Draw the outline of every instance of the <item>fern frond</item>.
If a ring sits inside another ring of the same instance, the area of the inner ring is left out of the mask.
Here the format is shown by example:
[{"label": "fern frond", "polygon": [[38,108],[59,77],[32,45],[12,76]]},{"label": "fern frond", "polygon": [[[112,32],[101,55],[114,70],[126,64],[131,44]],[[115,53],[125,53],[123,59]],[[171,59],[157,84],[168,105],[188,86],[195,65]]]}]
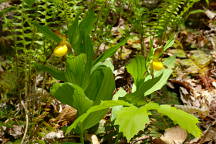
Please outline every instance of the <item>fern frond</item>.
[{"label": "fern frond", "polygon": [[150,21],[151,29],[149,33],[157,37],[161,37],[167,29],[168,27],[175,28],[175,26],[182,22],[185,15],[194,4],[195,3],[201,0],[165,0],[159,5],[160,6],[152,11],[152,12],[155,17],[153,17]]}]

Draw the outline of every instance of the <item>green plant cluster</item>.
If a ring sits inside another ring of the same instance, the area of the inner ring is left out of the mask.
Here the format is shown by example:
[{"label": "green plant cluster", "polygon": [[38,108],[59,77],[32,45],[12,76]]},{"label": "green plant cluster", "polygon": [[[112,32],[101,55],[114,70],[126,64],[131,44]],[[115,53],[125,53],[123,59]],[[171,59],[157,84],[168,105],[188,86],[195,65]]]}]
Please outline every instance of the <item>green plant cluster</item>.
[{"label": "green plant cluster", "polygon": [[[152,110],[168,117],[197,138],[201,135],[201,130],[197,127],[198,119],[192,115],[168,105],[160,105],[156,103],[145,101],[144,97],[162,88],[166,83],[172,72],[172,68],[176,57],[169,57],[164,63],[167,68],[159,71],[152,71],[151,64],[154,57],[155,50],[152,46],[147,58],[139,55],[132,59],[126,67],[128,72],[132,75],[134,82],[132,93],[128,93],[121,89],[119,93],[117,92],[118,97],[114,99],[122,99],[120,100],[113,100],[113,92],[115,88],[115,83],[111,68],[103,61],[115,53],[118,48],[126,42],[124,39],[120,44],[109,49],[95,59],[92,42],[90,38],[90,33],[93,29],[93,25],[96,20],[94,12],[90,10],[84,19],[80,23],[77,19],[71,23],[68,30],[69,40],[73,48],[73,55],[69,54],[66,61],[66,66],[64,70],[59,70],[51,66],[37,64],[37,69],[48,72],[55,78],[64,82],[62,83],[55,83],[51,89],[51,94],[63,103],[72,106],[78,110],[78,117],[72,125],[68,127],[67,132],[68,133],[75,128],[81,135],[81,142],[84,143],[83,135],[85,131],[98,123],[106,113],[108,108],[113,108],[113,120],[115,120],[115,125],[119,125],[119,131],[122,132],[128,141],[136,135],[140,130],[144,130],[145,126],[151,122],[149,118]],[[51,34],[47,28],[37,25],[37,28],[47,36]],[[169,40],[163,48],[163,52],[174,44],[174,40]],[[53,33],[51,38],[55,39],[56,35]],[[114,106],[121,106],[121,108],[116,109]]]}]

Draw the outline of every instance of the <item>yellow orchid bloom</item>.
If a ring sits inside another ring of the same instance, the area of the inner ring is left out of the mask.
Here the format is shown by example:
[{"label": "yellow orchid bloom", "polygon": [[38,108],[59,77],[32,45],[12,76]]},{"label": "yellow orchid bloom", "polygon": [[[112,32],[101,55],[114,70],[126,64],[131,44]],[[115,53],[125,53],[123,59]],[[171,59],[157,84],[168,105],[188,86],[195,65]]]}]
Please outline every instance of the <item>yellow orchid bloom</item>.
[{"label": "yellow orchid bloom", "polygon": [[158,61],[153,61],[152,63],[152,67],[153,69],[158,71],[164,69],[164,66],[162,62]]},{"label": "yellow orchid bloom", "polygon": [[64,42],[60,42],[60,43],[54,50],[53,54],[58,57],[61,57],[67,54],[68,50],[67,43],[63,41]]}]

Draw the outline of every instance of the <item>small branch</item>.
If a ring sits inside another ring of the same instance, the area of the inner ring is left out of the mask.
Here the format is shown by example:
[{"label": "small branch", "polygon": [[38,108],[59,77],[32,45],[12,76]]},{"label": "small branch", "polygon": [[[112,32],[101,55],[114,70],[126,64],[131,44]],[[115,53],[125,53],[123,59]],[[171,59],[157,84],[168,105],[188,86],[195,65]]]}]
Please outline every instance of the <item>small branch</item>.
[{"label": "small branch", "polygon": [[24,109],[26,118],[26,122],[24,134],[22,139],[21,144],[23,144],[26,137],[27,132],[29,123],[28,111],[22,99],[21,103]]},{"label": "small branch", "polygon": [[143,136],[141,137],[140,137],[136,139],[135,139],[129,144],[135,144],[139,142],[139,141],[143,141],[150,138],[150,136]]}]

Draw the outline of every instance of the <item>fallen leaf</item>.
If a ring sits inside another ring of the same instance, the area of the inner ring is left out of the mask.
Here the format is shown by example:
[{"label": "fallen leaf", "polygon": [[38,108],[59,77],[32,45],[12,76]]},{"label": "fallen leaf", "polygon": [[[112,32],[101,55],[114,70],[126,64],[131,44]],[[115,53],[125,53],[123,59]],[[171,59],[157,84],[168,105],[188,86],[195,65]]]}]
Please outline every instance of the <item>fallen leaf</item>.
[{"label": "fallen leaf", "polygon": [[165,142],[165,143],[170,144],[181,144],[186,140],[187,136],[187,132],[183,129],[178,126],[176,127],[174,127],[166,129],[164,135],[163,135],[159,138]]}]

